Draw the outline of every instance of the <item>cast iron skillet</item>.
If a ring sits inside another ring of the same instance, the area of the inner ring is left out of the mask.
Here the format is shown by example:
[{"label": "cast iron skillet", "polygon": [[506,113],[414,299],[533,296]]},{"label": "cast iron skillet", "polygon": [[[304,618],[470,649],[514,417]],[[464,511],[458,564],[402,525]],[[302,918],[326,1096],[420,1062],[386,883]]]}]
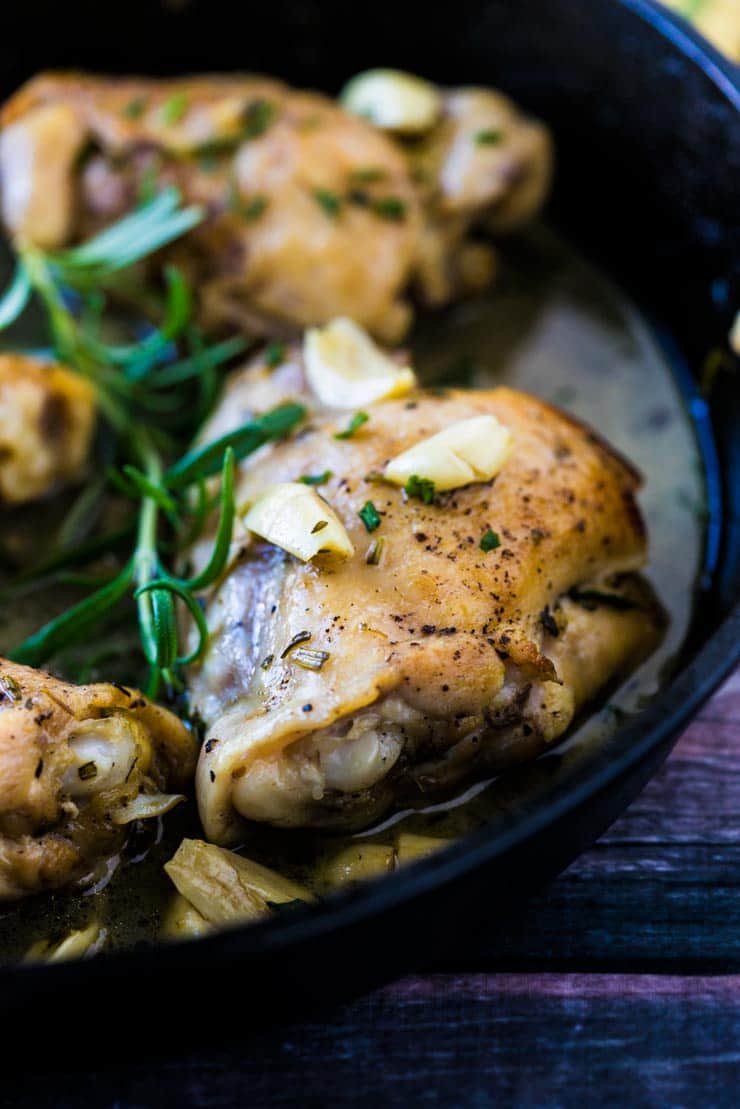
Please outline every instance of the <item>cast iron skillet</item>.
[{"label": "cast iron skillet", "polygon": [[[686,26],[647,0],[456,0],[455,5],[356,5],[330,0],[300,3],[278,0],[259,5],[210,0],[158,5],[152,0],[128,0],[124,6],[107,5],[104,26],[98,3],[14,5],[0,50],[0,81],[4,95],[37,69],[51,65],[157,73],[220,69],[253,69],[282,75],[295,83],[335,90],[350,74],[374,64],[399,65],[448,83],[488,83],[504,88],[555,128],[561,165],[551,215],[565,233],[617,277],[670,338],[696,375],[708,350],[722,344],[740,302],[740,230],[737,219],[740,166],[739,73]],[[706,403],[696,392],[691,403],[699,432],[712,430],[718,450],[721,487],[714,490],[715,512],[696,618],[675,676],[653,703],[622,731],[607,755],[565,778],[554,759],[544,801],[517,807],[505,829],[482,830],[422,864],[318,907],[190,943],[134,950],[77,964],[2,969],[0,987],[5,1013],[21,1011],[53,993],[65,998],[57,1017],[74,1005],[76,1029],[97,1019],[106,999],[105,1020],[130,1010],[139,1030],[148,1009],[159,1024],[187,998],[198,1029],[218,1021],[219,999],[237,998],[241,1023],[273,1011],[293,1014],[300,1003],[354,992],[453,947],[463,951],[473,925],[481,927],[559,871],[600,835],[652,775],[693,713],[740,658],[740,394],[736,377],[724,373]]]}]

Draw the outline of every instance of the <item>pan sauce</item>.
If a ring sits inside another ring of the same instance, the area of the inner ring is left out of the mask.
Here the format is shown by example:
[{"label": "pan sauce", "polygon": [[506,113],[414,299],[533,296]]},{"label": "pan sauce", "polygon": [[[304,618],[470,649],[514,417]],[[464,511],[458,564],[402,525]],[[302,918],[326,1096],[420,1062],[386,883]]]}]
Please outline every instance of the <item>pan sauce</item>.
[{"label": "pan sauce", "polygon": [[[414,363],[426,382],[459,381],[479,388],[503,383],[541,395],[588,421],[639,467],[647,481],[640,498],[651,538],[651,556],[647,574],[672,620],[660,649],[557,749],[538,762],[469,789],[454,801],[411,814],[398,813],[355,839],[388,842],[400,827],[442,838],[460,836],[484,823],[509,822],[523,806],[535,805],[556,771],[567,774],[613,742],[618,725],[656,692],[686,634],[703,553],[705,513],[701,457],[684,404],[665,357],[639,313],[609,281],[550,232],[539,228],[510,249],[498,287],[489,295],[424,320],[413,339]],[[156,936],[161,910],[174,891],[162,868],[184,835],[200,835],[193,805],[176,809],[156,831],[130,843],[118,871],[81,895],[58,894],[23,902],[0,915],[0,958],[19,958],[35,940],[79,928],[94,914],[107,930],[108,945],[130,944]],[[250,834],[246,854],[314,886],[317,860],[337,852],[349,839],[306,832],[286,832],[262,827]],[[0,629],[0,647],[19,638],[39,622],[39,607],[49,603],[42,595]],[[113,678],[114,658],[103,667]]]}]

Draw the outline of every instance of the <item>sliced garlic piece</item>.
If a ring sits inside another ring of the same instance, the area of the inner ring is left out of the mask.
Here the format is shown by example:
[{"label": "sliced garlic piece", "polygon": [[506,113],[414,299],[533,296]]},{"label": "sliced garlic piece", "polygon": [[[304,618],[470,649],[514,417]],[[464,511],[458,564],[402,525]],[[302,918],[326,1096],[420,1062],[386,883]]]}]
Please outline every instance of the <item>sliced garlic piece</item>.
[{"label": "sliced garlic piece", "polygon": [[396,848],[396,860],[399,865],[412,862],[432,854],[450,845],[454,841],[451,839],[434,837],[406,832],[401,832],[398,837]]},{"label": "sliced garlic piece", "polygon": [[384,475],[387,480],[398,485],[405,485],[412,476],[432,481],[436,491],[445,491],[476,482],[489,481],[500,471],[510,454],[513,446],[513,437],[510,431],[492,415],[482,415],[456,422],[435,435],[421,441],[392,459],[386,466]]},{"label": "sliced garlic piece", "polygon": [[354,114],[365,118],[382,129],[408,134],[418,134],[427,131],[435,124],[442,111],[442,98],[438,89],[428,81],[403,71],[392,69],[373,69],[359,74],[349,81],[340,95],[340,99],[345,108]]},{"label": "sliced garlic piece", "polygon": [[278,484],[270,488],[249,508],[244,517],[244,523],[248,530],[306,562],[320,554],[331,554],[345,559],[354,555],[354,547],[343,525],[329,505],[310,487],[298,482]]},{"label": "sliced garlic piece", "polygon": [[338,318],[323,327],[310,328],[306,333],[303,347],[305,371],[310,387],[322,403],[328,407],[347,409],[361,408],[380,400],[404,396],[416,386],[416,377],[409,367],[400,367],[377,346],[362,328],[348,318]]}]

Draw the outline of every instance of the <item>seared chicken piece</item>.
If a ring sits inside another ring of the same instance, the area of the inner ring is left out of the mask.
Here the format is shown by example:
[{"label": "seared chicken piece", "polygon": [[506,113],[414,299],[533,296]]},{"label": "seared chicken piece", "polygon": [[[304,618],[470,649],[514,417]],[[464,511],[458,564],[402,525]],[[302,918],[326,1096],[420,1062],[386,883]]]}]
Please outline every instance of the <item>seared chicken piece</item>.
[{"label": "seared chicken piece", "polygon": [[61,485],[82,477],[87,460],[95,421],[95,396],[90,385],[69,369],[19,354],[0,354],[0,501],[13,505],[36,499]]},{"label": "seared chicken piece", "polygon": [[[201,817],[208,837],[221,844],[239,841],[245,818],[285,826],[361,826],[394,804],[419,802],[471,776],[482,776],[534,757],[562,736],[582,706],[651,651],[660,635],[661,616],[649,590],[634,573],[646,562],[646,539],[635,497],[639,476],[588,428],[536,398],[501,387],[491,391],[422,391],[371,406],[368,421],[349,438],[335,438],[348,424],[348,413],[312,407],[308,425],[292,440],[266,446],[239,470],[238,503],[242,510],[258,501],[265,488],[310,476],[345,528],[355,554],[343,560],[327,554],[303,562],[247,532],[237,534],[231,568],[205,601],[210,640],[206,655],[190,677],[191,700],[208,727],[196,777]],[[391,458],[446,428],[481,415],[494,416],[512,435],[512,448],[496,477],[439,494],[429,504],[378,478]],[[304,393],[302,355],[296,348],[273,374],[260,362],[234,375],[206,437],[219,435],[251,413]],[[371,500],[380,520],[370,533],[360,514]],[[212,535],[191,552],[196,568],[208,558]],[[281,520],[283,529],[302,524]]]},{"label": "seared chicken piece", "polygon": [[194,736],[172,713],[151,703],[140,692],[112,684],[72,685],[45,673],[0,658],[0,902],[94,878],[123,844],[127,823],[164,813],[181,798],[161,791],[181,789],[193,774],[197,747]]},{"label": "seared chicken piece", "polygon": [[408,295],[416,289],[427,303],[439,304],[489,282],[495,260],[491,249],[468,241],[469,229],[490,219],[506,228],[535,212],[549,183],[550,142],[543,127],[526,121],[504,97],[477,91],[450,93],[431,133],[412,144],[389,136],[319,94],[294,90],[276,81],[250,76],[211,76],[158,81],[47,73],[32,80],[8,101],[1,116],[0,157],[3,220],[13,236],[50,248],[64,246],[114,220],[159,186],[176,184],[186,200],[204,205],[208,220],[167,253],[189,273],[201,299],[201,317],[206,327],[236,326],[258,334],[293,332],[344,314],[390,342],[403,334],[412,318]]}]

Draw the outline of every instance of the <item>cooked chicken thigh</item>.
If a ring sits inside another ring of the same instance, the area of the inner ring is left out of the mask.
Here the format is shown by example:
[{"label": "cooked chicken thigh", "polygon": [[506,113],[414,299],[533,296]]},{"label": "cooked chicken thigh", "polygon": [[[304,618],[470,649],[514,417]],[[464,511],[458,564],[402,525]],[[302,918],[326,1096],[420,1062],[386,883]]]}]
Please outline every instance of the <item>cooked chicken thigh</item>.
[{"label": "cooked chicken thigh", "polygon": [[10,505],[16,505],[36,498],[82,476],[88,456],[95,420],[95,397],[91,386],[71,370],[21,354],[0,354],[0,501]]},{"label": "cooked chicken thigh", "polygon": [[48,248],[61,247],[111,222],[159,186],[177,184],[186,200],[204,205],[208,220],[167,253],[189,273],[199,294],[202,320],[207,327],[236,326],[258,334],[290,332],[344,314],[391,342],[403,334],[411,320],[410,292],[417,292],[426,303],[438,305],[489,282],[494,266],[493,248],[470,241],[470,229],[484,223],[506,230],[534,214],[546,193],[550,176],[550,143],[544,127],[526,120],[506,98],[479,89],[443,95],[441,116],[427,135],[408,143],[350,114],[321,94],[297,91],[269,78],[213,76],[170,80],[117,79],[67,74],[44,74],[24,86],[4,107],[0,143],[3,219],[11,234]]},{"label": "cooked chicken thigh", "polygon": [[[639,476],[588,428],[536,398],[501,387],[491,391],[420,391],[368,407],[369,420],[348,438],[335,437],[347,426],[348,414],[312,406],[308,423],[292,440],[266,446],[239,472],[238,504],[245,509],[268,487],[309,477],[343,525],[355,554],[342,560],[325,553],[305,562],[247,532],[237,535],[231,569],[205,599],[210,645],[190,679],[191,697],[208,730],[197,773],[197,795],[207,836],[220,844],[239,841],[245,818],[280,825],[360,826],[397,802],[415,803],[472,775],[485,775],[536,756],[562,735],[580,709],[606,684],[627,672],[657,644],[661,620],[657,605],[635,572],[646,562],[646,536],[634,497]],[[438,432],[481,415],[495,417],[511,434],[512,449],[494,480],[477,480],[424,501],[380,478],[389,460]],[[307,398],[302,353],[295,347],[276,371],[259,362],[234,376],[206,436],[215,437],[253,413],[290,398]],[[210,536],[191,553],[197,567],[209,556]],[[363,509],[372,500],[378,521]]]},{"label": "cooked chicken thigh", "polygon": [[151,703],[137,691],[110,684],[75,686],[44,673],[0,658],[0,902],[94,878],[108,859],[122,847],[127,823],[164,813],[181,798],[161,791],[183,788],[193,772],[197,746],[193,734],[171,713]]}]

